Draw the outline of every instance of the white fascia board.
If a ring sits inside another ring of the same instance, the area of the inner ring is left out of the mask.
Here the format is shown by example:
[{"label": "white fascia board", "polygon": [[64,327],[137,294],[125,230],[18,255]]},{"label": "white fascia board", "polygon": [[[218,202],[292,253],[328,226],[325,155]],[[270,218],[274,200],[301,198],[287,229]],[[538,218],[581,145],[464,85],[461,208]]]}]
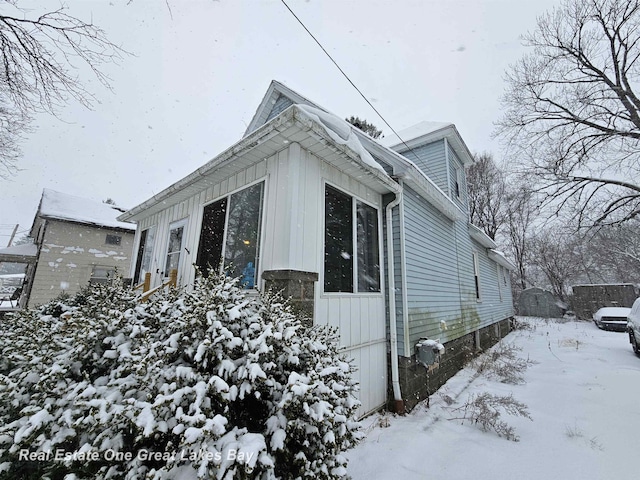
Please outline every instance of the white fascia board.
[{"label": "white fascia board", "polygon": [[474,163],[473,156],[453,123],[446,126],[405,142],[400,142],[388,148],[401,152],[405,152],[411,149],[446,138],[451,146],[462,162],[465,167]]},{"label": "white fascia board", "polygon": [[380,144],[366,134],[356,131],[357,134],[368,150],[393,167],[394,175],[402,179],[409,186],[415,190],[437,209],[442,213],[452,220],[461,220],[466,218],[466,214],[421,170],[411,161],[403,155]]},{"label": "white fascia board", "polygon": [[469,223],[469,233],[472,239],[476,240],[479,243],[484,247],[490,249],[496,249],[497,245],[485,232],[475,225]]},{"label": "white fascia board", "polygon": [[162,202],[167,202],[173,195],[178,194],[183,190],[217,169],[232,161],[237,157],[283,131],[294,123],[292,110],[290,107],[272,120],[239,141],[192,173],[171,185],[149,199],[124,213],[117,218],[121,221],[137,221],[134,217]]},{"label": "white fascia board", "polygon": [[511,271],[516,271],[516,266],[507,259],[502,252],[491,248],[488,252],[488,257],[495,262]]},{"label": "white fascia board", "polygon": [[179,197],[185,189],[191,187],[208,175],[230,163],[257,146],[263,145],[265,141],[276,137],[293,125],[298,124],[302,130],[306,130],[317,138],[329,145],[336,151],[349,158],[352,164],[363,171],[369,179],[379,185],[383,185],[385,191],[397,192],[400,188],[396,182],[383,172],[364,163],[360,158],[358,154],[348,147],[334,142],[323,126],[312,120],[297,105],[292,105],[276,117],[253,132],[192,173],[168,187],[156,195],[118,217],[119,221],[134,221],[139,220],[139,215],[144,212],[144,216],[149,214],[149,210],[162,204],[162,209],[175,202],[170,199]]}]

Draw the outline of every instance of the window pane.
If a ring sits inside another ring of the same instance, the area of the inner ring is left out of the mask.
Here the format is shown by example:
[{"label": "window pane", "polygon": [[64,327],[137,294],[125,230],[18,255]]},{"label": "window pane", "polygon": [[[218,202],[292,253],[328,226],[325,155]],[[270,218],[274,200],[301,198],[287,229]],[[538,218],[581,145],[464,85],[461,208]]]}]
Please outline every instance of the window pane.
[{"label": "window pane", "polygon": [[204,208],[200,240],[197,259],[196,263],[200,268],[203,275],[207,276],[210,268],[218,268],[222,256],[222,252],[227,205],[227,198],[223,199],[208,205]]},{"label": "window pane", "polygon": [[155,239],[156,226],[150,228],[142,231],[137,255],[136,266],[134,277],[134,283],[139,283],[144,280],[145,274],[150,271],[153,250]]},{"label": "window pane", "polygon": [[357,241],[358,263],[358,292],[376,292],[380,291],[380,279],[379,274],[380,270],[379,259],[378,228],[378,223],[377,210],[370,206],[357,201]]},{"label": "window pane", "polygon": [[479,269],[478,258],[476,253],[473,253],[472,256],[474,273],[475,291],[476,295],[476,299],[479,300],[481,299],[480,285],[479,276]]},{"label": "window pane", "polygon": [[168,277],[171,270],[178,269],[182,244],[184,226],[181,226],[176,228],[171,229],[168,246],[167,258],[164,276]]},{"label": "window pane", "polygon": [[246,288],[255,288],[255,274],[258,262],[259,234],[261,219],[263,188],[263,183],[259,183],[234,194],[230,196],[227,232],[224,253],[225,265],[228,269],[228,275],[235,277],[241,277],[241,284]]},{"label": "window pane", "polygon": [[106,238],[105,243],[109,245],[121,245],[121,241],[122,237],[117,235],[106,234]]},{"label": "window pane", "polygon": [[324,271],[324,292],[353,292],[353,261],[352,198],[345,194],[329,186],[326,186],[325,197],[325,248]]}]

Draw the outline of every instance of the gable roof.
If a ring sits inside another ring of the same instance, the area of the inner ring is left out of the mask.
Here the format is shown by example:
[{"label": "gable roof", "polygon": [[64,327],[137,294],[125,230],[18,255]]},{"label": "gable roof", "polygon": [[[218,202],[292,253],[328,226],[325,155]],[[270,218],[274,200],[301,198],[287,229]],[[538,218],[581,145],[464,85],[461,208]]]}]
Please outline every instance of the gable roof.
[{"label": "gable roof", "polygon": [[[279,82],[273,79],[242,139],[195,171],[119,217],[120,220],[136,221],[186,199],[214,183],[216,178],[223,179],[246,167],[279,151],[290,142],[295,142],[339,169],[356,177],[362,182],[380,193],[398,191],[399,186],[385,171],[378,160],[383,161],[396,177],[400,178],[451,219],[464,219],[466,215],[427,175],[405,156],[381,144],[365,133]],[[274,106],[283,95],[293,103],[273,118],[271,114]],[[443,132],[459,139],[452,146],[464,145],[453,124],[437,124],[445,126]],[[441,135],[437,139],[423,135],[419,138],[429,138],[433,141],[443,138],[439,128],[432,134]],[[461,159],[466,160],[462,150]]]},{"label": "gable roof", "polygon": [[280,82],[272,80],[262,100],[257,109],[244,134],[243,138],[248,135],[266,122],[272,108],[282,95],[292,100],[293,104],[306,105],[322,110],[328,113],[327,110],[303,96],[292,90]]},{"label": "gable roof", "polygon": [[392,149],[401,153],[406,152],[411,149],[423,145],[445,138],[459,157],[464,166],[474,163],[473,157],[466,144],[453,123],[423,121],[400,131],[396,134],[389,135],[379,140],[380,143]]},{"label": "gable roof", "polygon": [[135,230],[135,225],[117,220],[117,217],[122,214],[124,210],[112,205],[87,199],[44,188],[36,217],[66,221],[101,227],[129,230]]},{"label": "gable roof", "polygon": [[29,243],[27,244],[16,245],[0,249],[0,262],[12,262],[21,263],[34,261],[37,254],[37,245]]},{"label": "gable roof", "polygon": [[286,148],[289,144],[296,143],[346,174],[357,178],[362,183],[380,193],[398,191],[398,185],[368,153],[353,133],[357,129],[349,127],[351,133],[342,139],[346,132],[339,127],[339,122],[347,123],[335,117],[331,119],[325,111],[302,105],[292,105],[273,119],[256,129],[201,167],[149,199],[118,217],[121,220],[136,221],[185,200],[212,185]]}]

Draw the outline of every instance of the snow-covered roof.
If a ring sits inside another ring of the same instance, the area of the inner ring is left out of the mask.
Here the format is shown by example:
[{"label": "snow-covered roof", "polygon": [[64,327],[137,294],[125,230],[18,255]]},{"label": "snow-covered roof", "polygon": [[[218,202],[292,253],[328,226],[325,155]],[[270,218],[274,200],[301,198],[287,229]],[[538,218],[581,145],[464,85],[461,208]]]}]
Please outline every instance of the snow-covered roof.
[{"label": "snow-covered roof", "polygon": [[439,122],[423,121],[409,127],[398,131],[398,135],[395,134],[387,135],[377,141],[386,147],[391,147],[423,137],[445,129],[454,125],[448,122]]},{"label": "snow-covered roof", "polygon": [[281,94],[291,99],[294,104],[305,105],[310,106],[325,111],[321,106],[296,92],[280,82],[272,80],[261,102],[247,128],[243,137],[245,137],[251,133],[265,122],[272,107]]},{"label": "snow-covered roof", "polygon": [[488,253],[489,258],[505,268],[512,271],[516,271],[516,266],[511,262],[507,259],[503,252],[496,249],[491,249]]},{"label": "snow-covered roof", "polygon": [[215,178],[226,178],[248,166],[258,158],[265,158],[282,150],[284,144],[300,141],[301,134],[307,134],[313,141],[304,147],[311,153],[321,156],[327,149],[327,145],[332,145],[333,152],[337,154],[324,159],[329,162],[340,162],[341,170],[348,175],[357,176],[360,182],[381,193],[398,190],[399,186],[384,170],[365,149],[361,142],[355,127],[349,126],[349,134],[345,129],[346,122],[324,111],[305,106],[294,104],[265,124],[261,126],[195,171],[120,216],[124,220],[138,221],[143,216],[162,210],[173,204],[183,201],[215,182]]},{"label": "snow-covered roof", "polygon": [[130,230],[135,230],[136,226],[134,224],[118,221],[117,217],[122,214],[125,210],[112,205],[83,198],[59,192],[49,189],[44,189],[39,209],[38,215],[45,218],[64,220],[98,226]]},{"label": "snow-covered roof", "polygon": [[375,161],[371,155],[364,147],[355,133],[355,127],[345,121],[334,115],[317,108],[305,105],[295,105],[313,120],[322,125],[332,139],[339,144],[345,145],[358,154],[363,163],[371,167],[378,169],[383,175],[387,176],[386,172],[379,163]]},{"label": "snow-covered roof", "polygon": [[493,249],[497,248],[497,244],[481,229],[477,226],[470,223],[469,226],[469,232],[471,237],[479,243],[486,248]]},{"label": "snow-covered roof", "polygon": [[0,262],[15,262],[19,263],[28,262],[35,259],[37,252],[37,246],[33,244],[23,244],[21,245],[12,246],[0,249]]},{"label": "snow-covered roof", "polygon": [[37,245],[29,243],[28,244],[24,244],[7,247],[0,249],[0,255],[9,255],[32,256],[37,256]]},{"label": "snow-covered roof", "polygon": [[[377,191],[380,187],[385,191],[397,191],[399,187],[395,180],[391,178],[377,159],[392,167],[393,174],[415,190],[449,218],[462,220],[467,215],[427,175],[405,156],[379,142],[340,118],[274,80],[271,84],[242,139],[195,171],[119,217],[123,220],[138,221],[142,215],[148,215],[177,202],[185,200],[203,187],[207,188],[212,180],[209,176],[215,172],[216,176],[230,176],[234,171],[233,162],[240,168],[257,155],[252,150],[259,148],[258,154],[260,158],[278,151],[289,141],[300,142],[299,128],[311,133],[311,137],[324,137],[340,149],[342,153],[349,157],[352,167],[366,171],[364,178],[359,172],[353,172],[362,181],[372,180],[378,185],[368,185]],[[446,138],[464,164],[473,163],[472,157],[454,125],[450,123],[423,122],[421,130],[415,130],[422,142],[428,129],[435,136],[426,138],[430,141]],[[275,117],[266,122],[273,104],[281,94],[289,97],[293,104]],[[281,138],[286,141],[274,142]]]}]

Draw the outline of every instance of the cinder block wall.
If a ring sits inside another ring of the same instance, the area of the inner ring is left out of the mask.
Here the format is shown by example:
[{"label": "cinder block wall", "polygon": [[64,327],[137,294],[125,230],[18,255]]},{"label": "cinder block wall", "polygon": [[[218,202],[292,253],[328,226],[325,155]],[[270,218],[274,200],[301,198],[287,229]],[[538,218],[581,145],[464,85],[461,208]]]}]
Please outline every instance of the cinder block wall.
[{"label": "cinder block wall", "polygon": [[[399,379],[406,410],[410,411],[420,402],[424,400],[434,393],[469,362],[476,355],[494,345],[511,331],[509,318],[486,327],[444,344],[445,352],[440,357],[439,363],[432,366],[428,369],[417,361],[414,354],[411,358],[405,357],[399,357]],[[390,388],[388,396],[389,400],[388,408],[393,410],[393,393]]]}]

